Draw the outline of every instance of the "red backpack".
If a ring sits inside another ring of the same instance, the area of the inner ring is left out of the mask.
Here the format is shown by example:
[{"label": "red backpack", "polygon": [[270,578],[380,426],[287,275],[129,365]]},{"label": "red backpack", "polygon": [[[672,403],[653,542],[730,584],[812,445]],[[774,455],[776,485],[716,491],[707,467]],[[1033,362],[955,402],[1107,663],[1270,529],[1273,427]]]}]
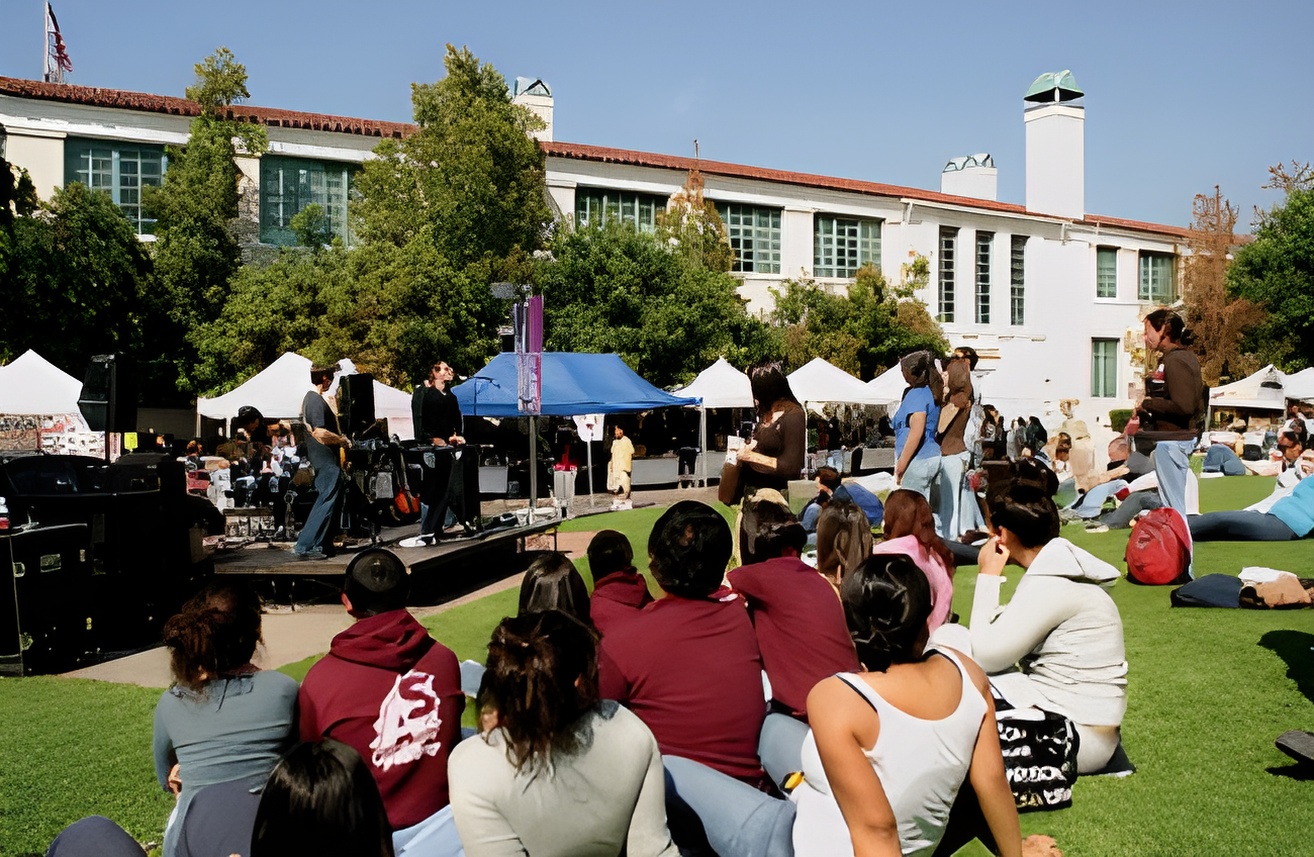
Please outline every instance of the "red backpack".
[{"label": "red backpack", "polygon": [[1191,558],[1191,544],[1189,530],[1183,516],[1174,509],[1164,507],[1152,510],[1138,520],[1134,526],[1125,553],[1128,581],[1148,585],[1171,585],[1184,583],[1189,579],[1188,570]]}]

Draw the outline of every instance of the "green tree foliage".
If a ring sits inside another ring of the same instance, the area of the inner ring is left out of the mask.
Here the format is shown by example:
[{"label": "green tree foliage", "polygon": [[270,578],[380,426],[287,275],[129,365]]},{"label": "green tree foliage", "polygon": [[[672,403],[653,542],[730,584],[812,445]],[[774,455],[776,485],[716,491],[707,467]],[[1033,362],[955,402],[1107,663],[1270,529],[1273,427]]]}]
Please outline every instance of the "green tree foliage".
[{"label": "green tree foliage", "polygon": [[722,273],[731,271],[734,259],[726,228],[713,202],[706,200],[703,194],[704,185],[700,172],[696,169],[690,171],[684,187],[672,198],[668,207],[657,215],[657,235],[660,241],[668,244],[691,265]]},{"label": "green tree foliage", "polygon": [[187,145],[168,148],[169,164],[162,186],[145,194],[146,210],[157,220],[154,256],[158,280],[169,305],[172,326],[161,345],[176,361],[181,386],[196,389],[191,370],[194,354],[187,342],[186,332],[217,317],[229,299],[229,282],[240,266],[240,250],[237,237],[241,173],[234,159],[239,154],[258,155],[268,147],[264,127],[230,118],[225,108],[249,96],[245,69],[227,48],[221,48],[196,67],[196,84],[187,88],[187,96],[201,105],[202,113],[192,122]]},{"label": "green tree foliage", "polygon": [[691,264],[689,258],[655,236],[638,231],[623,223],[577,230],[563,229],[552,242],[553,261],[541,265],[538,280],[544,297],[547,346],[550,350],[617,353],[631,368],[654,385],[667,386],[690,382],[696,373],[721,356],[740,366],[771,355],[774,344],[762,323],[749,316],[736,292],[737,280],[726,273]]},{"label": "green tree foliage", "polygon": [[784,363],[792,370],[819,356],[864,380],[880,374],[905,354],[925,348],[944,354],[948,346],[939,325],[931,318],[924,305],[912,296],[926,275],[925,259],[915,260],[904,268],[904,282],[891,289],[880,272],[871,264],[859,269],[854,282],[841,293],[830,291],[809,280],[788,280],[775,293],[776,305],[769,319],[780,328]]},{"label": "green tree foliage", "polygon": [[1269,313],[1267,318],[1250,332],[1243,347],[1254,352],[1261,362],[1271,362],[1283,370],[1292,371],[1314,364],[1314,188],[1297,186],[1288,190],[1284,202],[1267,213],[1257,225],[1253,241],[1237,249],[1227,270],[1228,293],[1262,305]]},{"label": "green tree foliage", "polygon": [[93,354],[113,351],[137,353],[150,338],[154,315],[160,310],[152,286],[150,259],[129,221],[106,194],[90,191],[80,183],[72,183],[55,192],[38,216],[17,217],[3,232],[7,242],[0,300],[10,310],[0,314],[0,358],[8,362],[31,347],[72,374],[80,375]]},{"label": "green tree foliage", "polygon": [[483,64],[467,49],[447,46],[445,78],[435,84],[413,84],[412,101],[418,132],[401,141],[387,140],[376,149],[377,158],[366,162],[355,183],[361,199],[354,209],[357,232],[363,240],[404,245],[416,239],[429,240],[449,263],[458,267],[489,257],[503,260],[518,251],[531,252],[541,247],[551,218],[545,194],[545,155],[529,135],[541,122],[525,108],[512,103],[504,78],[491,65]]}]

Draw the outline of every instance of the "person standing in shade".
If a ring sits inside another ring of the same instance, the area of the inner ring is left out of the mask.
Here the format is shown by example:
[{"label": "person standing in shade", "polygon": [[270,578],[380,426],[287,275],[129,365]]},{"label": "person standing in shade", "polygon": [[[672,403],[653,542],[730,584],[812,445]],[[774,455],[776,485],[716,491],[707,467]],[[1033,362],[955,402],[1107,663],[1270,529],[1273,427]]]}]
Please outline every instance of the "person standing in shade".
[{"label": "person standing in shade", "polygon": [[[415,387],[412,398],[412,413],[416,439],[421,444],[429,444],[438,449],[464,446],[463,417],[455,395],[446,388],[454,377],[454,370],[443,360],[431,365],[428,377],[424,383]],[[455,498],[463,498],[464,482],[459,450],[451,453],[452,459],[449,478],[444,481],[440,474],[440,469],[425,462],[421,492],[421,522],[419,535],[399,542],[399,547],[420,547],[433,544],[443,531],[449,507]],[[431,458],[426,451],[425,459]]]},{"label": "person standing in shade", "polygon": [[342,471],[339,462],[339,449],[349,447],[351,442],[342,435],[337,415],[325,396],[338,370],[336,366],[312,366],[310,376],[313,389],[307,392],[303,400],[301,418],[306,428],[307,456],[315,472],[314,485],[318,495],[294,547],[295,556],[302,560],[322,560],[327,558],[325,547],[330,543],[340,502],[343,496]]},{"label": "person standing in shade", "polygon": [[610,469],[616,486],[615,492],[618,500],[630,500],[632,491],[632,482],[631,478],[634,449],[632,442],[625,435],[623,427],[617,423],[614,428],[614,439],[611,449]]}]

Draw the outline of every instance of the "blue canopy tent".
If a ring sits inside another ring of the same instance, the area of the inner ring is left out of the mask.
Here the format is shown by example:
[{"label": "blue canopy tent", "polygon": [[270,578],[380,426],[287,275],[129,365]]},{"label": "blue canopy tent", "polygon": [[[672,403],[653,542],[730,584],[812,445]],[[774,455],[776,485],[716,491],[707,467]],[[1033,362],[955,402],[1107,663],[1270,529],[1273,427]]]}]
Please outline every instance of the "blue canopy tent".
[{"label": "blue canopy tent", "polygon": [[[699,404],[701,399],[676,396],[654,387],[635,373],[615,354],[544,352],[542,356],[541,415],[566,417],[588,414],[609,414]],[[517,356],[506,352],[498,355],[476,374],[452,388],[463,414],[487,417],[513,417],[528,416],[519,408]],[[536,421],[531,415],[530,444],[530,510],[537,500]]]}]

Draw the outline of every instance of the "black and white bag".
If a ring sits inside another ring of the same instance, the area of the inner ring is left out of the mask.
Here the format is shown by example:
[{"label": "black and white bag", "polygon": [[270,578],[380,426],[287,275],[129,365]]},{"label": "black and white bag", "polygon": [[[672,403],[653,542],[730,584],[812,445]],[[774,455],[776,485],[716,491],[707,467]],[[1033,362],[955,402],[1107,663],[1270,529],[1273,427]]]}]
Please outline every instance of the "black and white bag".
[{"label": "black and white bag", "polygon": [[[1072,788],[1078,777],[1077,757],[1079,746],[1079,738],[1074,723],[1061,715],[1033,708],[1000,710],[996,709],[997,726],[1007,778],[1019,812],[1061,809],[1072,805]],[[997,706],[1008,704],[997,699]]]}]

